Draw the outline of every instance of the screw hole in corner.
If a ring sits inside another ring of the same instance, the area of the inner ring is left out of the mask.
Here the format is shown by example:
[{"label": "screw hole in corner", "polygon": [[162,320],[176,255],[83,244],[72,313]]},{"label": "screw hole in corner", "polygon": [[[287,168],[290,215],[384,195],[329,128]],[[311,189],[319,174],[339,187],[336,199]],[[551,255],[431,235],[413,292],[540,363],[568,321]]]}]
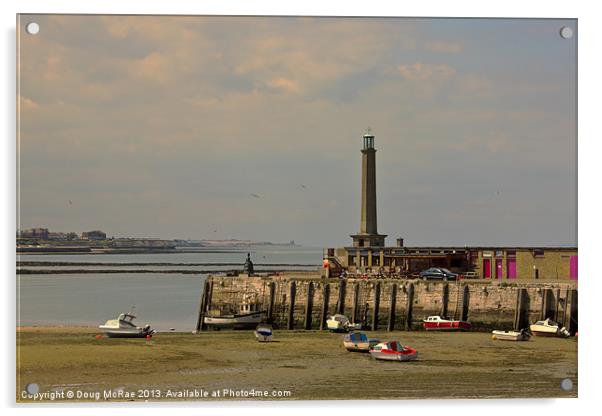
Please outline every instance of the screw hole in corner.
[{"label": "screw hole in corner", "polygon": [[35,35],[39,33],[40,29],[40,27],[38,23],[34,22],[29,22],[26,26],[26,30],[28,34],[33,35]]},{"label": "screw hole in corner", "polygon": [[569,39],[573,37],[573,31],[571,27],[565,26],[560,29],[560,36],[564,39]]}]

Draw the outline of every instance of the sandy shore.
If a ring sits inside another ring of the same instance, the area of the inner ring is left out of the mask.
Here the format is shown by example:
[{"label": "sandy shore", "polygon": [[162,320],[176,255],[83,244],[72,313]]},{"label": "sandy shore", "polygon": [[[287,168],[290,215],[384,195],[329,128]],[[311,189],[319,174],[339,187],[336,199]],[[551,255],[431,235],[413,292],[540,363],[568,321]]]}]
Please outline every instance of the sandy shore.
[{"label": "sandy shore", "polygon": [[[577,397],[577,343],[576,339],[534,338],[527,342],[493,341],[488,333],[375,332],[368,335],[384,340],[396,339],[419,350],[419,360],[408,363],[374,361],[369,354],[349,353],[343,348],[340,334],[315,331],[276,331],[276,343],[257,343],[251,331],[158,334],[149,342],[143,339],[97,339],[98,331],[92,328],[38,327],[22,327],[17,330],[17,402],[59,400],[95,401],[194,400],[262,400],[471,398],[508,398]],[[40,387],[38,397],[27,396],[23,393],[30,382]],[[571,378],[574,387],[568,392],[560,388],[561,380]]]}]

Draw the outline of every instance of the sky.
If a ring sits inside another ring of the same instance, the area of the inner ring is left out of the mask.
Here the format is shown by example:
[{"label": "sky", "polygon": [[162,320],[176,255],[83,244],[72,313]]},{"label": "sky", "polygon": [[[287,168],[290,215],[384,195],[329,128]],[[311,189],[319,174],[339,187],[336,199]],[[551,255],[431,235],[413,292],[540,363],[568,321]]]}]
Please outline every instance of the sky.
[{"label": "sky", "polygon": [[[166,16],[22,15],[19,24],[18,69],[18,228],[45,227],[52,231],[77,232],[100,229],[110,236],[200,239],[246,239],[329,247],[351,245],[350,235],[359,232],[362,136],[369,126],[376,139],[378,231],[388,235],[388,246],[401,236],[407,245],[577,245],[576,20],[453,19]],[[41,25],[38,35],[28,35],[23,27],[33,20]],[[573,28],[574,38],[564,40],[558,33],[564,25]]]}]

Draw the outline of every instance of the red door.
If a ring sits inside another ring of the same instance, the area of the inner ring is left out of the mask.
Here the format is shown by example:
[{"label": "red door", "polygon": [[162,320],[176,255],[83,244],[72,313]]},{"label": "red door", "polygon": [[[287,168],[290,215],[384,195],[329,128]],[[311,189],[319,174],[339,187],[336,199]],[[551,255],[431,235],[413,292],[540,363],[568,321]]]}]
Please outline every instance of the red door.
[{"label": "red door", "polygon": [[491,278],[491,260],[489,259],[483,259],[484,278],[488,279]]},{"label": "red door", "polygon": [[570,259],[570,279],[573,280],[578,280],[578,271],[577,264],[578,266],[577,256],[571,256]]},{"label": "red door", "polygon": [[496,279],[502,279],[503,275],[502,259],[496,259],[496,270],[495,275]]},{"label": "red door", "polygon": [[507,260],[507,278],[510,279],[515,279],[516,277],[516,259],[512,258]]}]

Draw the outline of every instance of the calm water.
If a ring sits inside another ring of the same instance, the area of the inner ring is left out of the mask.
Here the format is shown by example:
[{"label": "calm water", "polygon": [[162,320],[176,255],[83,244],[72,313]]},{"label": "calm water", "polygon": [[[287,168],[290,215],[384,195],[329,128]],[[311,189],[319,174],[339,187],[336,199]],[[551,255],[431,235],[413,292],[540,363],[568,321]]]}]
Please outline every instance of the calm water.
[{"label": "calm water", "polygon": [[[108,274],[97,273],[75,274],[44,274],[18,275],[18,325],[26,326],[33,325],[98,325],[116,317],[118,313],[127,311],[134,305],[139,324],[150,323],[159,330],[167,330],[172,327],[179,331],[194,330],[199,299],[205,277],[201,270],[215,270],[221,268],[214,266],[178,266],[141,266],[146,269],[159,269],[166,268],[199,270],[199,274],[174,274],[164,273],[134,274],[130,273]],[[254,263],[275,264],[303,264],[307,267],[294,267],[298,269],[315,269],[321,264],[322,250],[317,248],[282,246],[256,246],[233,253],[211,253],[207,252],[191,253],[107,255],[79,254],[67,255],[18,255],[19,261],[39,261],[109,263],[237,263],[241,270],[248,251]],[[88,266],[88,268],[112,268],[107,266]],[[269,269],[269,266],[256,266],[256,268]],[[230,266],[223,269],[233,269],[237,266]]]}]

